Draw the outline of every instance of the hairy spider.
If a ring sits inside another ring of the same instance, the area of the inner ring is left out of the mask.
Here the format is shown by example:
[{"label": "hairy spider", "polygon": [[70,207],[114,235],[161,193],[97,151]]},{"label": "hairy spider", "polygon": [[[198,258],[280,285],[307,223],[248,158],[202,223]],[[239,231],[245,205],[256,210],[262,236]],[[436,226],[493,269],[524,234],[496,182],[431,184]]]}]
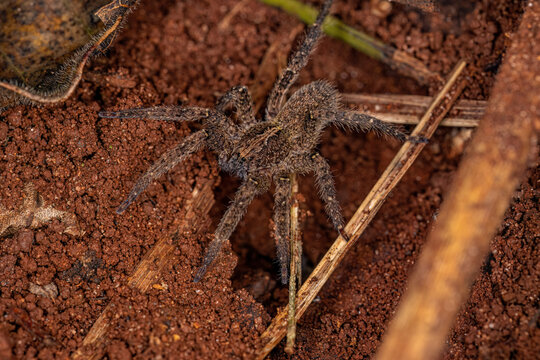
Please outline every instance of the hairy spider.
[{"label": "hairy spider", "polygon": [[[324,128],[331,124],[366,131],[373,130],[403,140],[412,139],[394,127],[371,116],[340,109],[339,93],[327,81],[316,81],[301,87],[286,101],[286,95],[291,86],[297,79],[299,71],[305,66],[322,33],[321,27],[333,0],[326,0],[314,24],[308,29],[304,41],[291,57],[286,68],[274,85],[268,100],[264,120],[258,120],[253,112],[250,94],[245,86],[234,86],[218,100],[215,109],[196,107],[160,106],[151,108],[131,109],[115,112],[100,112],[99,116],[107,118],[143,118],[172,121],[202,121],[205,128],[190,135],[174,148],[162,156],[137,182],[125,201],[117,208],[117,213],[122,213],[151,182],[181,162],[188,156],[206,146],[218,155],[219,166],[224,170],[241,178],[243,182],[216,229],[214,238],[207,250],[202,264],[193,281],[198,282],[219,253],[223,243],[228,240],[255,196],[267,191],[273,180],[275,184],[275,202],[274,207],[275,235],[282,282],[288,282],[289,245],[289,218],[291,198],[290,174],[314,172],[320,196],[325,205],[325,209],[336,230],[347,240],[347,235],[343,232],[344,223],[328,163],[315,149]],[[237,121],[226,115],[226,111],[232,109],[236,113]]]}]

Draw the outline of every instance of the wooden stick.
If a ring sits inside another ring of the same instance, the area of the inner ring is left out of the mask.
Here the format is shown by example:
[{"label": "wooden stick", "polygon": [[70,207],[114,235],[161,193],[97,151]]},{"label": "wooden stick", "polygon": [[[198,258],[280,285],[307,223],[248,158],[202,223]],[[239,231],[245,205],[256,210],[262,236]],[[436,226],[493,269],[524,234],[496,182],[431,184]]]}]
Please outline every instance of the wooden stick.
[{"label": "wooden stick", "polygon": [[[172,235],[163,236],[146,255],[141,261],[133,274],[128,281],[128,285],[144,293],[154,284],[159,277],[160,271],[168,264],[172,257],[176,241],[187,232],[197,232],[201,229],[197,228],[204,222],[199,221],[200,217],[208,214],[214,202],[212,187],[212,181],[208,181],[203,184],[202,188],[197,188],[192,192],[192,196],[186,205],[187,209],[186,215],[180,220],[178,225]],[[101,358],[103,349],[107,341],[106,334],[110,325],[110,319],[106,316],[114,307],[114,303],[109,303],[94,324],[83,341],[82,345],[72,356],[73,359],[97,359]]]},{"label": "wooden stick", "polygon": [[[407,95],[381,94],[350,94],[346,93],[341,95],[343,101],[347,104],[355,104],[362,105],[361,112],[374,116],[384,121],[399,124],[418,124],[421,115],[426,110],[431,101],[431,97],[427,96]],[[440,126],[463,127],[476,127],[484,114],[486,106],[486,101],[474,100],[461,100],[456,102],[451,112],[442,122]]]},{"label": "wooden stick", "polygon": [[439,7],[438,6],[434,0],[389,0],[392,2],[396,2],[407,5],[415,7],[425,12],[430,13],[439,13],[440,11]]},{"label": "wooden stick", "polygon": [[391,322],[376,358],[382,360],[438,359],[446,345],[447,336],[455,321],[456,315],[468,296],[470,287],[489,251],[489,244],[498,228],[518,183],[526,168],[529,156],[537,156],[536,140],[540,126],[538,111],[540,107],[540,67],[538,43],[533,40],[540,37],[540,3],[534,2],[527,9],[497,78],[486,113],[456,174],[448,196],[446,196],[437,220],[417,263],[395,317]]},{"label": "wooden stick", "polygon": [[[336,240],[301,288],[297,296],[296,319],[299,319],[343,258],[347,251],[355,245],[364,230],[382,205],[386,197],[397,184],[422,150],[425,144],[407,142],[402,147],[356,212],[344,230],[351,237],[348,242],[340,236]],[[460,75],[465,68],[465,61],[460,61],[450,75],[448,81],[434,98],[428,110],[411,135],[430,138],[440,122],[449,110],[465,86],[465,81],[461,79]],[[287,309],[281,309],[268,328],[261,336],[262,347],[256,354],[256,359],[263,359],[279,342],[285,334],[286,328]]]},{"label": "wooden stick", "polygon": [[294,353],[294,349],[296,336],[296,288],[301,286],[301,236],[299,220],[299,205],[297,197],[298,191],[298,183],[296,174],[291,174],[290,179],[292,202],[290,216],[290,257],[289,296],[288,313],[287,326],[287,341],[285,351],[289,354]]}]

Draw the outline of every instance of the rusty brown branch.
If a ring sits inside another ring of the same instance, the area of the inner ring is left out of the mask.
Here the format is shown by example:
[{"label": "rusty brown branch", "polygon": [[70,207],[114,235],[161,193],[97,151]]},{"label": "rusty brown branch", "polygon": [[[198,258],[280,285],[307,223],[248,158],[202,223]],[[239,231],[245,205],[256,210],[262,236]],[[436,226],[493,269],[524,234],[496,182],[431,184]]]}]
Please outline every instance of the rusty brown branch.
[{"label": "rusty brown branch", "polygon": [[[317,266],[301,288],[297,295],[296,320],[300,318],[322,287],[339,264],[348,250],[356,244],[360,236],[382,205],[386,197],[397,184],[422,150],[425,144],[407,142],[402,147],[346,226],[345,231],[351,237],[348,242],[340,236],[334,243]],[[448,80],[439,93],[434,98],[425,115],[412,133],[415,136],[431,137],[440,122],[444,117],[458,97],[467,82],[461,76],[466,64],[461,60],[451,73]],[[261,348],[256,354],[256,359],[263,359],[279,342],[285,336],[287,320],[287,309],[282,308],[267,329],[261,336]]]},{"label": "rusty brown branch", "polygon": [[527,165],[528,156],[536,149],[535,143],[540,124],[538,113],[540,106],[540,48],[537,40],[540,36],[540,3],[536,2],[527,10],[497,79],[486,113],[471,143],[471,147],[460,165],[447,198],[442,206],[436,226],[429,236],[395,317],[392,321],[376,359],[380,360],[401,359],[437,359],[445,346],[445,341],[460,307],[467,298],[471,284],[476,276],[489,249],[489,244],[499,225],[513,193]]}]

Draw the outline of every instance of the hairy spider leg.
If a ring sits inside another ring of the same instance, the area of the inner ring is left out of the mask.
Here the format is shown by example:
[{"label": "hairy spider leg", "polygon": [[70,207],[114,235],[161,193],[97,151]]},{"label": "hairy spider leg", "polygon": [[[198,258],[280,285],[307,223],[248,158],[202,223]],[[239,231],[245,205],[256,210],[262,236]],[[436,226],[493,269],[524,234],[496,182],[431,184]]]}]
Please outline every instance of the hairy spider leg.
[{"label": "hairy spider leg", "polygon": [[243,182],[237,191],[233,200],[226,211],[219,224],[214,234],[214,238],[208,247],[201,266],[194,277],[194,282],[199,282],[205,274],[212,263],[219,253],[224,242],[228,240],[245,213],[248,206],[256,195],[262,192],[259,186],[260,184],[256,180],[249,178],[247,181]]},{"label": "hairy spider leg", "polygon": [[322,115],[327,117],[332,124],[358,131],[374,131],[379,134],[393,137],[401,141],[406,141],[408,140],[415,141],[418,139],[409,136],[403,132],[398,127],[366,114],[362,114],[350,111],[335,111],[328,114]]},{"label": "hairy spider leg", "polygon": [[175,147],[166,153],[145,172],[145,174],[140,177],[128,196],[116,211],[119,214],[125,211],[128,206],[146,189],[151,182],[174,167],[188,156],[202,148],[205,144],[206,135],[204,131],[199,131],[185,138],[184,140]]},{"label": "hairy spider leg", "polygon": [[337,199],[337,195],[331,170],[328,163],[318,152],[310,156],[314,173],[315,173],[316,185],[319,191],[319,195],[325,205],[325,210],[333,224],[335,229],[340,233],[344,239],[348,241],[348,236],[343,232],[345,223],[342,215],[340,205]]},{"label": "hairy spider leg", "polygon": [[178,122],[183,121],[195,121],[207,116],[208,109],[200,107],[161,106],[155,106],[157,107],[144,108],[128,109],[117,111],[105,111],[99,112],[98,116],[104,118],[116,118],[123,119],[142,118],[154,120],[174,121]]},{"label": "hairy spider leg", "polygon": [[217,102],[216,109],[223,112],[230,106],[235,108],[241,127],[244,129],[257,122],[253,112],[253,103],[247,87],[242,85],[240,85],[232,88],[223,95]]},{"label": "hairy spider leg", "polygon": [[307,63],[310,55],[314,50],[317,43],[322,34],[322,24],[329,11],[332,4],[332,0],[326,0],[316,19],[314,24],[309,28],[305,37],[304,41],[289,60],[288,65],[274,85],[267,102],[266,113],[266,120],[271,121],[280,111],[287,92],[297,79],[300,71]]},{"label": "hairy spider leg", "polygon": [[290,258],[289,244],[290,238],[290,221],[291,199],[292,192],[289,174],[282,174],[274,177],[275,188],[274,199],[274,213],[275,235],[277,254],[278,259],[280,264],[281,280],[284,285],[288,282],[288,269]]},{"label": "hairy spider leg", "polygon": [[115,211],[120,214],[146,189],[151,182],[174,167],[188,156],[200,149],[205,145],[212,149],[230,150],[239,128],[220,112],[212,109],[197,107],[159,106],[149,108],[129,109],[113,112],[100,112],[99,116],[105,118],[121,118],[125,119],[138,118],[144,118],[169,121],[194,121],[202,119],[207,128],[189,136],[174,148],[166,153],[141,176],[126,199]]}]

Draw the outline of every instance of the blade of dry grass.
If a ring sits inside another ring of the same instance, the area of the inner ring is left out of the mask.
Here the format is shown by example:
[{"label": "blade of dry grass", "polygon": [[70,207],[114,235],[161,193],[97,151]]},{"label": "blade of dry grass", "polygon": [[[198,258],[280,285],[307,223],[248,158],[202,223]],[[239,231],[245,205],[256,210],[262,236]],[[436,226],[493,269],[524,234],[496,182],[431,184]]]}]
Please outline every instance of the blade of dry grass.
[{"label": "blade of dry grass", "polygon": [[[348,242],[339,236],[301,288],[297,296],[296,317],[297,321],[301,317],[322,287],[339,264],[348,250],[354,246],[362,233],[382,205],[386,197],[397,184],[422,150],[425,144],[407,142],[402,147],[356,212],[344,230],[351,237]],[[460,76],[463,72],[466,66],[464,61],[459,61],[441,90],[434,98],[426,113],[411,135],[430,138],[465,86],[466,79]],[[256,354],[256,359],[263,359],[280,341],[286,333],[287,315],[287,309],[281,309],[268,328],[261,336],[261,348]]]},{"label": "blade of dry grass", "polygon": [[[417,124],[432,100],[429,96],[406,95],[384,94],[347,94],[340,94],[343,101],[347,104],[362,105],[361,113],[366,113],[388,122],[399,124]],[[456,102],[452,110],[442,122],[440,126],[461,127],[476,127],[485,113],[486,101],[472,100],[461,100]]]},{"label": "blade of dry grass", "polygon": [[479,272],[489,250],[489,244],[495,234],[518,183],[526,168],[529,157],[538,156],[537,139],[540,123],[539,115],[540,103],[540,57],[539,44],[533,40],[540,37],[540,5],[538,2],[527,9],[498,75],[486,113],[456,174],[453,183],[440,211],[436,226],[431,233],[417,263],[395,317],[391,322],[376,358],[380,360],[401,359],[438,359],[445,347],[448,334],[455,321],[457,312],[468,297],[470,286]]},{"label": "blade of dry grass", "polygon": [[434,0],[389,0],[392,2],[397,2],[406,5],[412,6],[417,8],[425,12],[430,13],[436,13],[440,12],[440,10],[438,6]]},{"label": "blade of dry grass", "polygon": [[294,353],[294,349],[296,336],[296,304],[297,286],[301,287],[301,253],[302,249],[301,238],[301,233],[299,221],[299,203],[297,198],[298,190],[298,183],[296,174],[291,174],[290,179],[290,184],[292,189],[291,194],[292,200],[290,215],[290,252],[291,256],[290,263],[289,292],[288,317],[287,322],[287,341],[285,351],[289,354]]},{"label": "blade of dry grass", "polygon": [[241,0],[236,3],[233,7],[221,21],[218,25],[218,30],[222,31],[229,27],[230,25],[231,20],[246,6],[249,1],[250,0]]},{"label": "blade of dry grass", "polygon": [[[201,188],[197,188],[193,190],[191,198],[186,205],[187,209],[186,216],[182,218],[172,235],[163,236],[146,255],[141,261],[133,274],[128,281],[128,285],[144,293],[154,284],[161,271],[168,263],[172,258],[175,245],[175,239],[187,232],[195,233],[199,231],[201,226],[205,226],[204,222],[198,221],[201,217],[207,215],[213,205],[214,201],[211,181],[207,181]],[[110,320],[107,315],[115,304],[109,303],[92,327],[83,341],[82,345],[72,356],[73,359],[97,359],[101,358],[104,345],[107,342],[106,335],[110,325]]]}]

